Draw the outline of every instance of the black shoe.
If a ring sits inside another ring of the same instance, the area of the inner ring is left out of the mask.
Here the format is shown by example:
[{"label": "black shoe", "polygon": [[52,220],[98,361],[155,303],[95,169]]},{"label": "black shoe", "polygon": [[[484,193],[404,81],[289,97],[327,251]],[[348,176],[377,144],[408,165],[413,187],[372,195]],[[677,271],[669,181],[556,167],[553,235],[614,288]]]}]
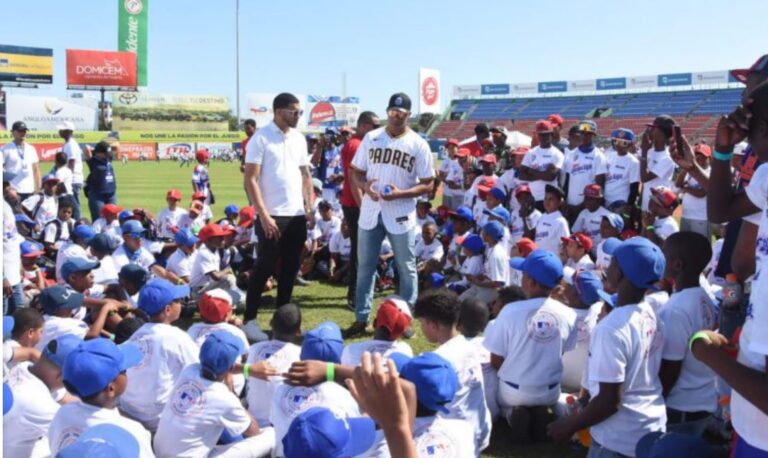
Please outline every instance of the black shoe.
[{"label": "black shoe", "polygon": [[298,286],[309,286],[311,283],[303,278],[301,275],[297,275],[296,279],[295,280],[295,285]]},{"label": "black shoe", "polygon": [[351,338],[359,336],[368,333],[367,323],[363,322],[355,321],[352,325],[343,332],[343,336],[346,340],[346,338]]}]

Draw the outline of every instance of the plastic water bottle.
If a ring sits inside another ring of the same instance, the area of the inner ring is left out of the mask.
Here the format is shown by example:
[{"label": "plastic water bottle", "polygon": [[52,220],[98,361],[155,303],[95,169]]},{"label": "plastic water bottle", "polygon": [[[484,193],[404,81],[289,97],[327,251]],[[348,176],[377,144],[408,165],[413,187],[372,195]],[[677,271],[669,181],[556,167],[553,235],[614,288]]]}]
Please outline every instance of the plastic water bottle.
[{"label": "plastic water bottle", "polygon": [[382,195],[386,196],[392,194],[393,190],[392,186],[390,185],[386,185],[383,187],[382,194]]},{"label": "plastic water bottle", "polygon": [[722,304],[724,308],[733,308],[738,306],[742,300],[743,292],[741,284],[739,283],[735,274],[731,273],[726,275],[726,281],[722,291]]},{"label": "plastic water bottle", "polygon": [[[583,446],[587,448],[591,447],[591,437],[590,433],[588,429],[581,429],[575,434],[573,439],[578,442]],[[568,416],[577,414],[579,412],[580,408],[575,397],[571,395],[566,397],[567,411],[566,415]]]}]

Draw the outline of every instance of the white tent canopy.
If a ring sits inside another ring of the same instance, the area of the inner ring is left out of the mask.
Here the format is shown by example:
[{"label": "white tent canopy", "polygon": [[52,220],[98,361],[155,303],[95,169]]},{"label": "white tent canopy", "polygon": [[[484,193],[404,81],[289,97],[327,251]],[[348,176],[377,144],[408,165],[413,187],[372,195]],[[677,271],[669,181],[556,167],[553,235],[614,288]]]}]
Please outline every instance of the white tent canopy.
[{"label": "white tent canopy", "polygon": [[[517,148],[521,146],[531,146],[532,138],[529,136],[519,131],[508,131],[507,134],[506,145],[513,149]],[[476,140],[476,138],[474,135],[470,137],[460,141],[460,146],[470,143]]]}]

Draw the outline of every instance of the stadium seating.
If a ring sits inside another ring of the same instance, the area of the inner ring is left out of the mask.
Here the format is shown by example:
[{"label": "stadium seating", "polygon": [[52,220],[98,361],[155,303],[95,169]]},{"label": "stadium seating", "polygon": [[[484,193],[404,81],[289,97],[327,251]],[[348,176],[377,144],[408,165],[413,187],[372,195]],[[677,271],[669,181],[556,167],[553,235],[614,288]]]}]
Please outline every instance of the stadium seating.
[{"label": "stadium seating", "polygon": [[464,138],[472,136],[475,123],[486,122],[492,125],[499,125],[530,134],[536,121],[556,112],[566,119],[566,127],[581,119],[595,115],[596,110],[601,113],[597,120],[601,135],[606,136],[615,128],[628,127],[639,133],[651,118],[659,114],[669,114],[675,118],[689,137],[696,139],[705,138],[712,141],[718,117],[731,111],[740,101],[742,89],[721,89],[717,90],[695,90],[604,95],[541,97],[537,98],[497,99],[465,99],[453,101],[450,111],[453,120],[444,121],[433,130],[431,137],[436,138]]}]

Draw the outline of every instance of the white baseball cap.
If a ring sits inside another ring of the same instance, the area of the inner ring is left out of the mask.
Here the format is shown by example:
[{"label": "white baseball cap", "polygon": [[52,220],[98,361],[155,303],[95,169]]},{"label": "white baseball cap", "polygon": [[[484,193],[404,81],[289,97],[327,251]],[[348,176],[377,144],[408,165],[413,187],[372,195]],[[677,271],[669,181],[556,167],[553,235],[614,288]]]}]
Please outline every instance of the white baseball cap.
[{"label": "white baseball cap", "polygon": [[73,123],[69,121],[65,121],[58,125],[57,126],[57,130],[61,131],[64,130],[74,131],[75,127]]}]

